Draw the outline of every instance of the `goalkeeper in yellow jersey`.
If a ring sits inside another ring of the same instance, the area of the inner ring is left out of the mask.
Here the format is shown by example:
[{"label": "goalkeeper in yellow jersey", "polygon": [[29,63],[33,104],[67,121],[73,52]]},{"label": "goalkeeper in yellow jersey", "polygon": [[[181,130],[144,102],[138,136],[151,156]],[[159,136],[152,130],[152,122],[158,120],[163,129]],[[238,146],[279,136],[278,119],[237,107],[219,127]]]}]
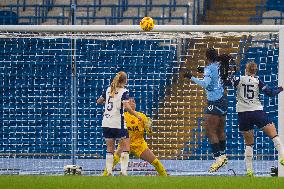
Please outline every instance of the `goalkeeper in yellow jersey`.
[{"label": "goalkeeper in yellow jersey", "polygon": [[[144,138],[144,130],[146,130],[147,134],[152,133],[152,122],[150,118],[149,118],[144,114],[140,112],[137,112],[138,114],[142,119],[142,121],[139,121],[136,117],[132,115],[127,112],[124,112],[124,117],[129,134],[130,138],[130,153],[132,153],[137,157],[143,159],[143,160],[148,162],[155,167],[155,169],[158,173],[159,176],[167,176],[167,173],[164,167],[151,150],[149,149],[147,144]],[[119,163],[120,155],[122,152],[122,150],[119,145],[118,148],[114,154],[114,157],[113,168]],[[136,108],[136,104],[134,98],[130,98],[129,103],[132,109],[135,110]],[[105,168],[103,175],[103,176],[107,176],[107,172]]]}]

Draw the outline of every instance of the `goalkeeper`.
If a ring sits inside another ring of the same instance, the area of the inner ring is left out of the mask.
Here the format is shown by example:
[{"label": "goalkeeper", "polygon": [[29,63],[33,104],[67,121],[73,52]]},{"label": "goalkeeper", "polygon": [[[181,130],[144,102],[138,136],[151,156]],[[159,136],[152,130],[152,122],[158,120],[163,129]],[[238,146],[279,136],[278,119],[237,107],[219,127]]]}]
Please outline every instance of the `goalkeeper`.
[{"label": "goalkeeper", "polygon": [[[152,132],[152,123],[151,119],[146,117],[146,115],[140,112],[137,112],[140,117],[141,115],[142,121],[139,121],[136,117],[132,115],[125,111],[124,116],[127,128],[129,133],[130,139],[130,153],[132,153],[137,157],[143,159],[143,160],[148,162],[152,165],[153,165],[159,176],[167,176],[167,173],[164,167],[151,150],[149,149],[147,144],[144,138],[144,130],[146,130],[147,134],[153,133]],[[113,168],[119,163],[120,155],[122,151],[119,144],[118,148],[114,154],[114,157]],[[134,98],[130,98],[129,103],[132,109],[135,110],[136,108],[136,104]],[[103,176],[107,176],[107,172],[105,168],[103,175]]]}]

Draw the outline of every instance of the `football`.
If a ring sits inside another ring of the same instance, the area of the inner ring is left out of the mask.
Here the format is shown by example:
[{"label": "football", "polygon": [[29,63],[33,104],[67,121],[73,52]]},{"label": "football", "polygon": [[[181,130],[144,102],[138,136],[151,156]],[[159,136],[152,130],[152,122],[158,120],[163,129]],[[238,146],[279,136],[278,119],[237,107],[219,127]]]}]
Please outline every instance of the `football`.
[{"label": "football", "polygon": [[145,31],[149,31],[153,29],[155,24],[153,19],[150,17],[145,17],[140,21],[140,25],[141,29],[143,29]]}]

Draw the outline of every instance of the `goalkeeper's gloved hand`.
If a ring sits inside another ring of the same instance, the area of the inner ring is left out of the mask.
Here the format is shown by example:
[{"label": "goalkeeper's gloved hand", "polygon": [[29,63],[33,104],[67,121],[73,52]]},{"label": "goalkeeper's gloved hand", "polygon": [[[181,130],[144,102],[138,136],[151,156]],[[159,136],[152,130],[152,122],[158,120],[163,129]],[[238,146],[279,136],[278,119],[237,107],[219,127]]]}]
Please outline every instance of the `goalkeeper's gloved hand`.
[{"label": "goalkeeper's gloved hand", "polygon": [[190,79],[191,79],[192,75],[190,71],[191,70],[186,70],[185,74],[184,72],[184,77]]},{"label": "goalkeeper's gloved hand", "polygon": [[197,72],[200,73],[204,73],[204,67],[198,66],[197,68]]},{"label": "goalkeeper's gloved hand", "polygon": [[145,126],[145,127],[147,134],[152,134],[153,130],[152,132],[152,122],[151,118],[147,117],[146,121],[144,122]]}]

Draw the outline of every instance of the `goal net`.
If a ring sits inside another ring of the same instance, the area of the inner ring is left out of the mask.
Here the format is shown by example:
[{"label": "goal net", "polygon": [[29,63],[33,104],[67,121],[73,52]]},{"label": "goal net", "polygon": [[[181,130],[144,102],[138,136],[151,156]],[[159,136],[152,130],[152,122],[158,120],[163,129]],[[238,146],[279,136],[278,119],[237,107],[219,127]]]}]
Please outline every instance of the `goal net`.
[{"label": "goal net", "polygon": [[[203,126],[203,110],[206,104],[206,98],[204,90],[182,76],[184,68],[191,69],[195,76],[202,78],[202,74],[197,72],[197,67],[205,65],[205,50],[211,46],[218,50],[219,54],[229,54],[235,59],[241,70],[235,75],[244,74],[244,67],[247,61],[254,60],[258,65],[260,79],[270,86],[278,86],[278,74],[284,70],[278,72],[279,61],[279,32],[149,32],[52,32],[11,32],[1,29],[0,38],[0,107],[0,174],[63,174],[63,166],[68,165],[81,165],[85,175],[101,175],[105,165],[106,146],[103,138],[101,125],[103,110],[103,106],[95,104],[97,99],[110,83],[117,72],[122,70],[128,73],[129,81],[127,87],[137,103],[137,110],[144,113],[153,119],[153,135],[144,135],[149,147],[163,164],[170,175],[208,175],[208,169],[213,161],[212,154]],[[244,144],[243,139],[238,130],[235,92],[232,87],[227,87],[228,93],[229,107],[226,122],[228,165],[212,175],[240,175],[245,174],[244,152]],[[271,166],[277,167],[277,153],[274,149],[273,144],[261,131],[255,130],[254,165],[256,175],[269,175]],[[128,168],[130,175],[156,175],[154,167],[149,163],[131,156]],[[268,115],[278,127],[278,96],[270,98],[261,95],[261,100]],[[115,172],[119,170],[120,166],[116,166]]]}]

